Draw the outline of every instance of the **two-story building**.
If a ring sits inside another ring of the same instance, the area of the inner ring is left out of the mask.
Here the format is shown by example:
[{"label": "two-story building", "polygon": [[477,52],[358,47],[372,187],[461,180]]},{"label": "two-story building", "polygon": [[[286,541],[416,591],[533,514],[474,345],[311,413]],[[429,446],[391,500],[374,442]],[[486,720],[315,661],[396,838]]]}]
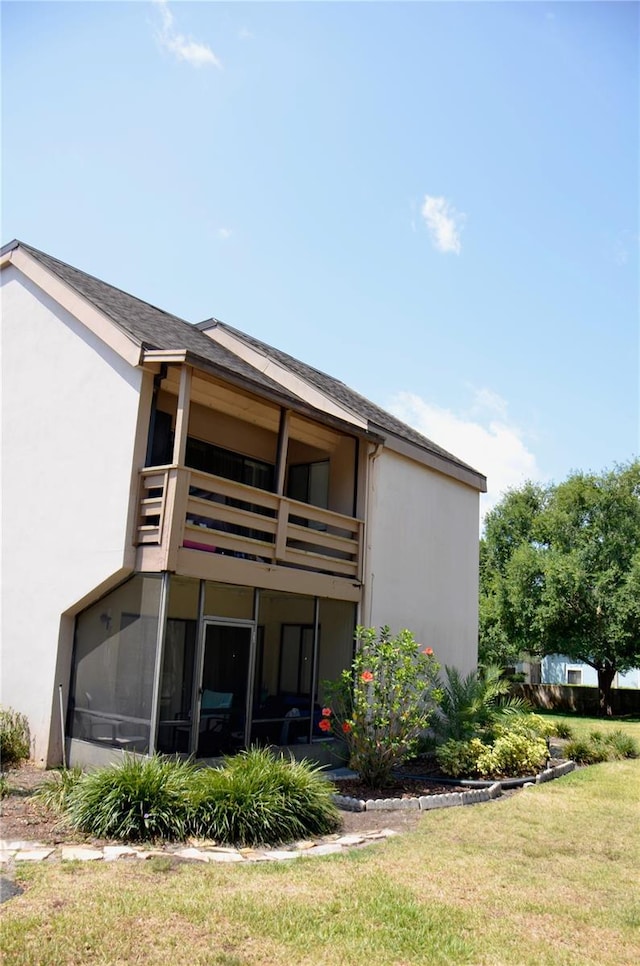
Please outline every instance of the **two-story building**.
[{"label": "two-story building", "polygon": [[478,499],[487,482],[481,474],[332,377],[214,319],[195,326],[18,241],[2,249],[3,538],[2,557],[2,702],[29,716],[35,760],[45,765],[61,761],[63,726],[71,763],[107,761],[120,751],[183,753],[207,759],[260,741],[310,752],[317,740],[323,680],[334,679],[352,660],[355,624],[408,627],[445,662],[467,672],[477,663]]}]

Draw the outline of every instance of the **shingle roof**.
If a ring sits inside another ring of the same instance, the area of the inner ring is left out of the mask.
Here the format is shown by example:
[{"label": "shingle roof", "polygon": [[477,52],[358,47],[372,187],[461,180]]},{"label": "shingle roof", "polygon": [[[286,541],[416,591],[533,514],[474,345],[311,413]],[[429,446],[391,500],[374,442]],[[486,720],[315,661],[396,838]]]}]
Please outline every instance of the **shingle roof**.
[{"label": "shingle roof", "polygon": [[322,392],[341,403],[366,420],[372,429],[386,431],[410,442],[442,458],[479,475],[478,471],[355,391],[339,380],[255,338],[216,319],[199,324],[201,328],[219,327],[237,336],[253,348],[265,354],[313,385]]},{"label": "shingle roof", "polygon": [[145,348],[167,350],[185,350],[224,373],[249,382],[259,388],[299,403],[299,398],[202,331],[217,326],[236,336],[251,347],[271,358],[331,398],[342,404],[366,421],[372,433],[391,434],[477,477],[479,488],[484,488],[485,478],[476,470],[338,380],[290,355],[215,319],[195,325],[135,297],[22,242],[14,241],[2,248],[2,254],[19,247],[90,302],[136,342]]},{"label": "shingle roof", "polygon": [[220,368],[260,386],[282,395],[282,387],[224,347],[217,344],[195,326],[180,318],[164,311],[22,242],[3,247],[2,252],[18,246],[90,302],[144,348],[171,350],[186,350]]}]

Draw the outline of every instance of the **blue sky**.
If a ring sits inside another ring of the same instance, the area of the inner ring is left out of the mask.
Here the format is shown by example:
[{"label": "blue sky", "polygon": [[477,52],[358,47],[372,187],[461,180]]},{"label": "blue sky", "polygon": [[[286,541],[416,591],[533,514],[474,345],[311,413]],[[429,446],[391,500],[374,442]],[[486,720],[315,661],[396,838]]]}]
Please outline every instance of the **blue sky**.
[{"label": "blue sky", "polygon": [[213,315],[336,375],[487,474],[490,505],[504,488],[528,479],[561,479],[573,469],[601,470],[639,453],[639,6],[634,3],[380,3],[2,2],[2,242],[17,237],[193,322]]}]

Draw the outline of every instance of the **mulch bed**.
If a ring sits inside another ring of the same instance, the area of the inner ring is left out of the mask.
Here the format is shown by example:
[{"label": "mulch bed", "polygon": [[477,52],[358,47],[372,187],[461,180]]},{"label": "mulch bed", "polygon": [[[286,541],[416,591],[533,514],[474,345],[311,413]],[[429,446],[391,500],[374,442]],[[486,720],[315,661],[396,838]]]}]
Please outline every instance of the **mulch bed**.
[{"label": "mulch bed", "polygon": [[410,798],[455,792],[468,791],[466,787],[450,784],[439,784],[434,780],[428,782],[410,775],[406,775],[395,779],[382,787],[370,787],[355,779],[342,779],[335,782],[337,793],[341,795],[348,796],[361,800],[392,798]]},{"label": "mulch bed", "polygon": [[[32,797],[32,792],[46,779],[46,773],[30,762],[8,774],[11,793],[0,802],[0,837],[6,840],[21,840],[36,841],[46,845],[75,844],[84,843],[99,847],[110,843],[87,836],[64,825],[59,816],[44,807]],[[357,833],[388,828],[401,832],[412,830],[419,822],[421,813],[416,811],[364,812],[341,812],[342,832]]]}]

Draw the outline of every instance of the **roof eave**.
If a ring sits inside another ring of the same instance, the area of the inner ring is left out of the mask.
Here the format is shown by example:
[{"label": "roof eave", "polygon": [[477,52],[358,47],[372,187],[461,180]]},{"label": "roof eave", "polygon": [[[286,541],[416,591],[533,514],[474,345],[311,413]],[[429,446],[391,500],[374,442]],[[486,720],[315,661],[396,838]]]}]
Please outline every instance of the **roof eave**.
[{"label": "roof eave", "polygon": [[126,332],[111,318],[69,284],[44,266],[17,242],[12,242],[3,249],[0,258],[0,267],[5,268],[12,266],[63,308],[76,318],[98,338],[132,366],[140,365],[143,353],[142,343]]},{"label": "roof eave", "polygon": [[422,464],[455,480],[471,487],[481,493],[487,492],[487,481],[485,476],[469,467],[454,460],[433,452],[410,441],[403,439],[388,431],[369,425],[373,430],[384,433],[384,444],[390,450]]},{"label": "roof eave", "polygon": [[384,442],[384,436],[372,428],[362,429],[313,407],[294,397],[269,389],[247,376],[236,375],[223,365],[219,365],[188,350],[160,350],[149,348],[143,351],[142,364],[172,363],[189,365],[240,389],[248,390],[258,397],[265,399],[281,407],[295,412],[347,434],[363,438],[375,443]]}]

